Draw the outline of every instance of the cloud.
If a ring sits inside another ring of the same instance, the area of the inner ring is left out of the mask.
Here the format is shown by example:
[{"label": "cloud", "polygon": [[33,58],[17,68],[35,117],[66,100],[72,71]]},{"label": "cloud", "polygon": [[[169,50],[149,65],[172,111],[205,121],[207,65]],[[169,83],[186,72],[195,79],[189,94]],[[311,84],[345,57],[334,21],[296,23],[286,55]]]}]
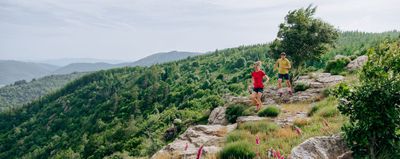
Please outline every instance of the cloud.
[{"label": "cloud", "polygon": [[157,0],[36,0],[1,0],[0,6],[0,59],[9,58],[16,59],[20,58],[87,57],[121,59],[129,58],[133,60],[157,52],[173,50],[202,51],[202,52],[241,45],[270,42],[275,36],[279,25],[288,11],[313,4],[318,6],[317,16],[344,30],[359,30],[377,32],[395,29],[399,29],[400,23],[397,16],[400,12],[397,8],[400,4],[395,0],[374,1],[356,0],[352,1],[340,0],[321,0],[315,1],[307,0],[301,1],[293,0]]}]

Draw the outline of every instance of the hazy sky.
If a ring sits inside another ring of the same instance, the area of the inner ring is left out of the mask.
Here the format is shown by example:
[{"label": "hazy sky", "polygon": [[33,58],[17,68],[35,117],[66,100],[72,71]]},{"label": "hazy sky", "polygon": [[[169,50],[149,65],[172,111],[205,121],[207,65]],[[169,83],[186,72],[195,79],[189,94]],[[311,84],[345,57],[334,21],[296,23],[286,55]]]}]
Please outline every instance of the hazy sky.
[{"label": "hazy sky", "polygon": [[204,52],[236,46],[269,42],[274,39],[279,25],[283,20],[288,11],[307,6],[311,3],[318,6],[317,16],[332,24],[342,30],[358,30],[372,32],[379,32],[396,29],[400,31],[400,0],[326,0],[315,1],[303,0],[0,0],[0,59],[45,59],[71,57],[76,58],[89,58],[133,60],[158,52],[164,52],[174,50]]}]

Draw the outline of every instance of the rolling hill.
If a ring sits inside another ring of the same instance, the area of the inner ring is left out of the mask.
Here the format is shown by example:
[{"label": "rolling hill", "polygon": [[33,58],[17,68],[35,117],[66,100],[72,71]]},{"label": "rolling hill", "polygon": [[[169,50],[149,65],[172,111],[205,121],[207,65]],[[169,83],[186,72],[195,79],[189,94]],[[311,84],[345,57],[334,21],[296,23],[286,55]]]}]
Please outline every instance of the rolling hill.
[{"label": "rolling hill", "polygon": [[[171,140],[164,137],[166,130],[170,128],[175,119],[181,119],[178,134],[191,125],[205,122],[211,109],[224,104],[223,95],[227,94],[240,95],[246,94],[246,88],[250,81],[250,74],[254,61],[261,60],[267,64],[266,73],[275,80],[274,74],[271,68],[275,60],[267,57],[273,57],[268,44],[257,44],[259,45],[245,46],[221,50],[208,54],[173,62],[145,67],[127,67],[95,72],[84,76],[68,84],[61,89],[14,111],[0,113],[0,158],[102,158],[118,152],[122,152],[135,157],[149,157]],[[362,42],[363,34],[357,34],[353,45],[346,45],[338,47],[324,56],[334,56],[338,48],[348,50],[353,49],[362,54],[366,52]],[[314,65],[318,70],[325,66]],[[393,33],[396,37],[399,33]]]},{"label": "rolling hill", "polygon": [[172,51],[170,52],[166,52],[153,54],[149,56],[143,58],[132,63],[123,63],[118,65],[123,66],[150,66],[154,64],[160,64],[162,63],[174,61],[184,59],[188,57],[193,57],[201,54],[202,53],[188,52],[176,51]]},{"label": "rolling hill", "polygon": [[53,75],[47,76],[37,79],[35,79],[29,82],[25,83],[7,85],[0,88],[0,112],[10,108],[15,109],[21,106],[41,97],[45,95],[61,88],[70,82],[82,76],[87,73],[71,73],[73,74],[61,75]]},{"label": "rolling hill", "polygon": [[19,80],[28,80],[46,75],[50,72],[55,71],[58,67],[58,66],[36,63],[28,62],[24,62],[9,60],[0,60],[0,85],[4,85],[12,83]]},{"label": "rolling hill", "polygon": [[[54,65],[45,64],[41,63],[25,62],[9,60],[0,60],[0,85],[5,85],[13,83],[19,80],[26,80],[28,81],[34,78],[39,78],[47,75],[56,74],[67,74],[75,72],[89,72],[103,70],[120,67],[131,66],[149,66],[153,64],[157,64],[174,61],[186,58],[190,56],[195,56],[200,54],[198,53],[174,51],[170,52],[162,53],[157,53],[144,58],[137,61],[128,63],[112,64],[103,62],[89,63],[72,63],[62,67]],[[85,59],[88,60],[95,60],[93,59]],[[84,58],[80,60],[85,60]]]}]

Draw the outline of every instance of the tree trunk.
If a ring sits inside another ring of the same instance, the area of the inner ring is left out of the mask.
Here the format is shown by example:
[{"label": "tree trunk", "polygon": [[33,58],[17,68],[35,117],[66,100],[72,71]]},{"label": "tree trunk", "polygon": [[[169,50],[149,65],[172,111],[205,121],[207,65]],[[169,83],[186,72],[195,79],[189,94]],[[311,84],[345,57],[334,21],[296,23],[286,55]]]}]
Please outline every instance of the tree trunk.
[{"label": "tree trunk", "polygon": [[371,141],[369,151],[370,149],[370,158],[372,159],[376,159],[375,148],[374,147],[376,142],[375,133],[373,133],[372,136],[371,140],[369,141]]}]

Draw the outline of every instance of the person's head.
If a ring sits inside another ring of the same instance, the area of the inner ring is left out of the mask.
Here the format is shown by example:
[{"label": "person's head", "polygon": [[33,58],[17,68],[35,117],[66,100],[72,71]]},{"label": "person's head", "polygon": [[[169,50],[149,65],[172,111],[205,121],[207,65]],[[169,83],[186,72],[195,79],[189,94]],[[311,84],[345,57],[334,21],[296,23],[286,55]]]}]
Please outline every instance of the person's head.
[{"label": "person's head", "polygon": [[262,65],[261,61],[256,61],[254,64],[255,71],[256,70],[260,70],[261,69],[261,65]]},{"label": "person's head", "polygon": [[286,53],[284,52],[283,51],[280,55],[280,56],[283,60],[286,56]]}]

